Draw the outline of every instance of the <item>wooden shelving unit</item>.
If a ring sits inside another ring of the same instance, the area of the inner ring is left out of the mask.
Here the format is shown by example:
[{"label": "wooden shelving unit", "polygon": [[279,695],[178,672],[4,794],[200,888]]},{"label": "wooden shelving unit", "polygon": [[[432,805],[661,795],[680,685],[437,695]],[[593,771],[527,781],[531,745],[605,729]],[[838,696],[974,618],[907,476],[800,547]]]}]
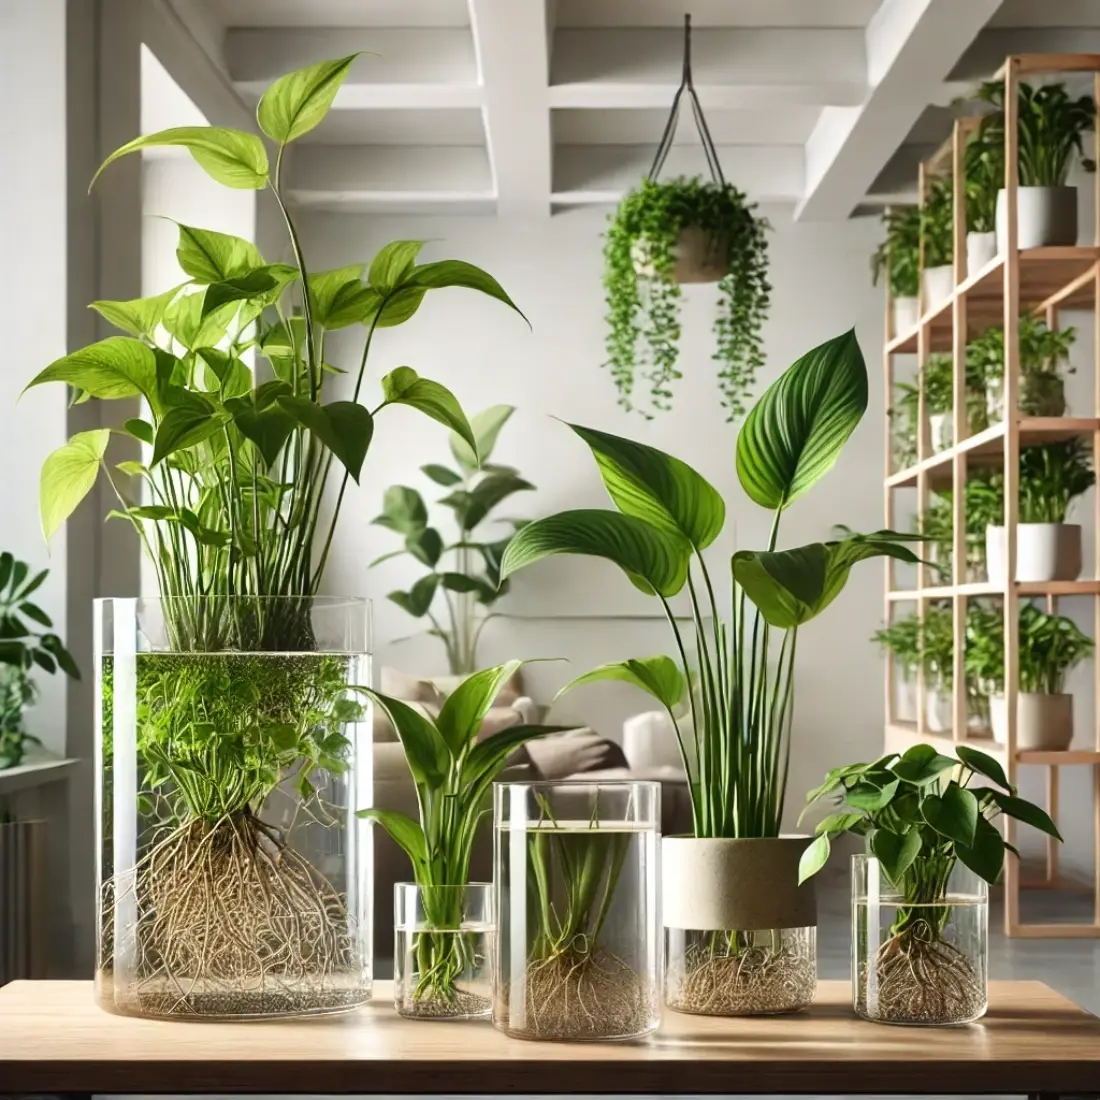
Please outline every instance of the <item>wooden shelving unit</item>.
[{"label": "wooden shelving unit", "polygon": [[[923,202],[929,178],[949,172],[953,180],[954,212],[953,252],[954,290],[948,301],[927,309],[921,287],[921,316],[914,330],[892,332],[892,302],[887,288],[884,381],[888,404],[894,392],[896,356],[916,354],[920,365],[934,352],[950,352],[953,358],[953,446],[933,453],[923,390],[918,397],[917,463],[907,469],[893,470],[891,423],[885,422],[884,526],[894,529],[897,493],[915,489],[917,515],[925,514],[932,489],[952,488],[953,520],[952,584],[934,583],[926,564],[917,566],[916,588],[897,589],[895,562],[886,558],[884,604],[887,623],[900,605],[914,602],[921,620],[930,601],[951,602],[954,643],[952,732],[939,735],[928,730],[923,672],[918,670],[916,722],[898,720],[894,660],[887,660],[885,750],[902,751],[916,743],[927,743],[949,750],[961,743],[974,745],[1000,760],[1013,784],[1023,767],[1045,767],[1047,811],[1058,822],[1061,767],[1083,767],[1091,770],[1093,842],[1093,920],[1089,923],[1029,925],[1020,921],[1021,878],[1017,859],[1008,857],[1005,873],[1005,933],[1014,937],[1100,937],[1100,652],[1092,663],[1097,716],[1092,748],[1075,747],[1061,753],[1017,750],[1018,610],[1020,597],[1044,597],[1051,612],[1061,597],[1090,597],[1093,602],[1093,636],[1100,644],[1100,489],[1094,493],[1094,579],[1039,584],[1015,582],[1019,509],[1019,459],[1021,447],[1083,437],[1091,443],[1095,461],[1100,458],[1100,184],[1094,185],[1095,245],[1017,250],[1017,108],[1019,79],[1029,74],[1092,73],[1093,95],[1100,103],[1100,55],[1028,55],[1009,57],[998,75],[1005,80],[1007,238],[1003,252],[979,271],[967,272],[964,153],[977,119],[957,120],[952,138],[921,167],[920,192]],[[1023,418],[1018,411],[1020,372],[1018,326],[1021,313],[1037,313],[1053,329],[1064,309],[1092,310],[1094,326],[1093,417]],[[967,600],[978,597],[1000,598],[1005,615],[1006,745],[969,732],[964,662]],[[1005,577],[980,582],[966,581],[965,492],[969,466],[1001,466],[1005,489]],[[993,325],[1002,325],[1005,335],[1004,422],[970,435],[966,407],[965,365],[968,340]],[[1058,843],[1047,841],[1045,877],[1027,887],[1063,888]],[[1015,841],[1015,822],[1003,818],[1008,842]],[[1094,155],[1100,160],[1100,126]]]}]

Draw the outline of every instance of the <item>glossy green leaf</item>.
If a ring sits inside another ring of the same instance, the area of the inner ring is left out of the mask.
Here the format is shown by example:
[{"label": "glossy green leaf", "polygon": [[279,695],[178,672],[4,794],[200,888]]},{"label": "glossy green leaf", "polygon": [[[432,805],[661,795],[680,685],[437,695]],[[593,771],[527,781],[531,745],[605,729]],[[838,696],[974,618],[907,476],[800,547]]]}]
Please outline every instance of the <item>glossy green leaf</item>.
[{"label": "glossy green leaf", "polygon": [[[354,304],[364,289],[362,281],[363,264],[357,264],[321,272],[310,273],[307,278],[313,323],[329,329],[343,327],[358,320],[359,313],[354,311],[352,316],[348,316],[349,304]],[[332,324],[334,318],[338,323]]]},{"label": "glossy green leaf", "polygon": [[295,419],[277,404],[259,405],[247,396],[226,401],[224,406],[231,414],[236,427],[256,448],[267,469],[273,466],[295,427]]},{"label": "glossy green leaf", "polygon": [[373,419],[365,406],[353,401],[337,401],[322,405],[301,397],[285,395],[278,399],[279,405],[330,450],[345,467],[357,484],[373,433]]},{"label": "glossy green leaf", "polygon": [[131,436],[148,445],[152,445],[154,437],[154,430],[152,425],[143,419],[137,418],[133,418],[126,421],[124,425],[124,430]]},{"label": "glossy green leaf", "polygon": [[484,718],[502,688],[515,674],[522,665],[523,661],[514,660],[476,672],[465,678],[445,700],[436,721],[438,730],[452,755],[458,757],[476,736]]},{"label": "glossy green leaf", "polygon": [[27,389],[44,383],[56,381],[64,382],[92,397],[109,400],[140,396],[156,398],[156,361],[152,350],[140,340],[116,336],[92,344],[57,360],[40,372],[28,385]]},{"label": "glossy green leaf", "polygon": [[981,751],[963,744],[955,745],[955,750],[958,757],[970,770],[985,777],[1007,791],[1013,790],[1001,765],[996,759]]},{"label": "glossy green leaf", "polygon": [[40,511],[43,533],[47,542],[93,487],[110,438],[109,429],[98,429],[75,434],[66,444],[49,454],[42,467],[40,477]]},{"label": "glossy green leaf", "polygon": [[919,856],[922,844],[919,829],[913,828],[902,834],[879,828],[873,832],[870,839],[871,852],[881,863],[890,881],[896,885],[900,885],[904,874]]},{"label": "glossy green leaf", "polygon": [[940,776],[958,766],[955,760],[937,752],[931,745],[919,744],[909,748],[893,766],[893,772],[905,781],[918,786],[924,786],[936,781]]},{"label": "glossy green leaf", "polygon": [[382,378],[382,388],[386,404],[402,404],[416,409],[460,435],[473,447],[476,443],[472,429],[458,401],[450,390],[438,383],[419,376],[413,368],[402,365]]},{"label": "glossy green leaf", "polygon": [[997,807],[1007,816],[1033,827],[1047,835],[1062,841],[1063,839],[1054,822],[1042,808],[1028,801],[1015,796],[994,791],[992,796]]},{"label": "glossy green leaf", "polygon": [[381,294],[372,288],[364,286],[354,303],[354,307],[357,312],[356,320],[366,325],[375,325],[379,327],[394,327],[410,319],[417,311],[427,291],[423,288],[411,287],[402,287],[386,295]]},{"label": "glossy green leaf", "polygon": [[644,658],[638,658],[604,664],[575,678],[558,691],[555,700],[574,688],[586,684],[609,680],[621,681],[635,685],[652,696],[671,712],[682,702],[686,689],[686,681],[683,673],[675,661],[663,654]]},{"label": "glossy green leaf", "polygon": [[687,464],[659,450],[616,436],[572,424],[571,429],[586,442],[593,452],[605,486],[613,502],[623,513],[644,520],[669,535],[682,537],[700,550],[711,544],[723,528],[725,517],[725,505],[717,490]]},{"label": "glossy green leaf", "polygon": [[89,307],[97,312],[112,325],[135,337],[151,339],[164,314],[166,308],[179,291],[177,287],[157,296],[123,301],[113,301],[103,300],[92,302]]},{"label": "glossy green leaf", "polygon": [[460,527],[464,531],[471,531],[486,519],[492,510],[516,492],[533,490],[534,486],[519,476],[512,474],[493,474],[483,478],[470,490],[458,490],[441,499],[440,503],[453,509]]},{"label": "glossy green leaf", "polygon": [[739,481],[751,500],[764,507],[782,510],[803,494],[833,467],[844,445],[865,413],[868,399],[867,371],[854,329],[807,352],[767,389],[748,415],[737,440],[736,465]]},{"label": "glossy green leaf", "polygon": [[204,319],[210,314],[228,303],[253,300],[266,296],[279,285],[275,277],[264,268],[258,268],[243,275],[209,285],[203,296],[201,315]]},{"label": "glossy green leaf", "polygon": [[198,350],[197,354],[208,370],[207,383],[210,390],[219,392],[223,400],[243,396],[251,392],[253,381],[252,376],[247,365],[239,358],[219,349],[205,347]]},{"label": "glossy green leaf", "polygon": [[575,510],[536,520],[519,530],[510,542],[501,566],[502,580],[546,557],[563,554],[601,557],[618,565],[640,589],[668,597],[676,594],[684,585],[687,575],[689,546],[682,540],[675,540],[634,517],[602,510]]},{"label": "glossy green leaf", "polygon": [[963,864],[989,884],[997,884],[1004,865],[1005,843],[999,831],[983,817],[979,816],[976,825],[973,843],[969,846],[956,842],[955,849],[956,855]]},{"label": "glossy green leaf", "polygon": [[439,464],[428,464],[420,467],[421,471],[435,483],[445,487],[449,487],[462,482],[462,477],[448,468]]},{"label": "glossy green leaf", "polygon": [[880,810],[890,803],[898,789],[899,784],[898,780],[891,780],[880,787],[868,781],[860,781],[848,789],[845,798],[847,804],[854,808],[869,811],[875,811]]},{"label": "glossy green leaf", "polygon": [[267,154],[262,141],[256,135],[235,129],[205,126],[201,127],[188,126],[168,129],[138,137],[115,151],[103,162],[92,181],[92,186],[107,166],[121,157],[147,148],[177,146],[186,148],[203,169],[220,184],[237,189],[261,189],[267,185],[269,168]]},{"label": "glossy green leaf", "polygon": [[179,234],[176,256],[181,269],[199,284],[212,284],[247,276],[264,266],[263,258],[253,243],[238,236],[178,223]]},{"label": "glossy green leaf", "polygon": [[832,836],[841,834],[867,820],[864,814],[858,813],[837,812],[828,815],[815,825],[814,835],[828,834]]},{"label": "glossy green leaf", "polygon": [[407,703],[372,690],[365,689],[367,694],[380,706],[390,721],[402,744],[410,770],[416,784],[438,785],[446,775],[449,759],[447,748],[434,724],[427,718]]},{"label": "glossy green leaf", "polygon": [[289,143],[315,128],[327,114],[354,61],[361,54],[357,52],[341,58],[323,61],[283,76],[270,85],[261,98],[257,108],[257,120],[264,133],[277,142]]},{"label": "glossy green leaf", "polygon": [[799,886],[817,873],[826,865],[831,851],[831,844],[828,834],[823,833],[815,838],[806,848],[801,855],[799,863],[798,880]]},{"label": "glossy green leaf", "polygon": [[428,872],[428,860],[426,842],[422,828],[418,822],[402,812],[378,807],[370,807],[357,811],[357,816],[381,825],[388,835],[408,855],[418,879]]},{"label": "glossy green leaf", "polygon": [[921,812],[924,819],[937,833],[962,845],[971,845],[974,841],[979,815],[977,799],[970,791],[953,782],[939,795],[929,795],[921,801]]},{"label": "glossy green leaf", "polygon": [[370,266],[367,279],[371,287],[384,296],[399,287],[412,270],[424,242],[417,240],[399,240],[387,244],[377,253]]},{"label": "glossy green leaf", "polygon": [[495,405],[476,414],[469,419],[476,442],[476,448],[472,448],[460,435],[452,432],[449,441],[452,454],[463,469],[470,472],[487,462],[494,448],[500,432],[515,410],[513,405]]},{"label": "glossy green leaf", "polygon": [[422,497],[418,491],[406,486],[396,485],[388,487],[384,495],[382,513],[371,521],[375,525],[383,526],[407,536],[418,533],[427,526],[427,510]]},{"label": "glossy green leaf", "polygon": [[229,414],[215,408],[213,404],[197,394],[192,393],[188,402],[171,407],[161,419],[157,427],[151,466],[155,466],[171,454],[203,442],[222,429],[231,419]]},{"label": "glossy green leaf", "polygon": [[458,260],[444,260],[415,267],[403,280],[404,287],[426,289],[436,289],[448,287],[463,287],[477,290],[504,303],[526,318],[496,280],[486,272],[472,264]]},{"label": "glossy green leaf", "polygon": [[162,323],[166,331],[188,351],[215,345],[224,338],[238,308],[236,303],[230,302],[203,316],[204,296],[201,292],[179,295],[166,310]]},{"label": "glossy green leaf", "polygon": [[420,578],[407,593],[398,591],[390,592],[387,597],[409,614],[416,618],[423,617],[428,613],[439,585],[440,579],[437,574],[433,573]]},{"label": "glossy green leaf", "polygon": [[549,735],[564,732],[572,727],[548,725],[520,725],[510,727],[482,739],[472,747],[463,770],[464,787],[480,798],[487,793],[489,785],[501,771],[518,748],[530,741]]},{"label": "glossy green leaf", "polygon": [[439,561],[443,551],[443,541],[439,532],[430,526],[407,534],[405,541],[405,550],[422,563],[433,569]]}]

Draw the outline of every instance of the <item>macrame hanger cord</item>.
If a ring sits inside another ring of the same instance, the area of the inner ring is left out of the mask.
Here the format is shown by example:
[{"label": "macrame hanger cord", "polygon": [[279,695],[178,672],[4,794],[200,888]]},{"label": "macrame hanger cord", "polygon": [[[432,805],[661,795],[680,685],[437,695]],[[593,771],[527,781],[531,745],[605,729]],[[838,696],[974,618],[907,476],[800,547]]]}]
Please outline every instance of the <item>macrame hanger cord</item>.
[{"label": "macrame hanger cord", "polygon": [[661,137],[648,177],[651,182],[656,180],[672,147],[679,116],[681,101],[685,91],[689,97],[693,116],[711,177],[714,182],[724,187],[726,182],[719,163],[717,152],[703,113],[702,107],[694,87],[691,60],[691,14],[685,14],[684,29],[684,46],[681,82],[674,96],[669,117]]}]

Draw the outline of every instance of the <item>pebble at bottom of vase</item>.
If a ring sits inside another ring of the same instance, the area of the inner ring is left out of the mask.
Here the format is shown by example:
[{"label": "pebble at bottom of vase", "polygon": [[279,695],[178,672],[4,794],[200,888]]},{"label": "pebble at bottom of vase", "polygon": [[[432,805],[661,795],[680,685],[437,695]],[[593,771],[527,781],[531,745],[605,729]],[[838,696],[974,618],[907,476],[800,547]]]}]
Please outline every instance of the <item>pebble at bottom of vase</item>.
[{"label": "pebble at bottom of vase", "polygon": [[492,885],[483,883],[454,886],[421,887],[410,883],[395,884],[394,1008],[401,1016],[418,1019],[488,1019],[492,1010],[492,965],[495,948]]},{"label": "pebble at bottom of vase", "polygon": [[812,1003],[816,989],[816,929],[812,927],[747,931],[709,931],[666,928],[666,957],[665,1002],[669,1008],[685,1013],[728,1016],[781,1014],[797,1011]]},{"label": "pebble at bottom of vase", "polygon": [[888,883],[881,870],[868,872],[867,865],[878,862],[863,855],[853,857],[853,1007],[859,1016],[878,1023],[915,1026],[964,1024],[984,1016],[987,1006],[988,948],[988,897],[985,883],[959,864],[954,867],[944,897],[933,904],[912,904]]}]

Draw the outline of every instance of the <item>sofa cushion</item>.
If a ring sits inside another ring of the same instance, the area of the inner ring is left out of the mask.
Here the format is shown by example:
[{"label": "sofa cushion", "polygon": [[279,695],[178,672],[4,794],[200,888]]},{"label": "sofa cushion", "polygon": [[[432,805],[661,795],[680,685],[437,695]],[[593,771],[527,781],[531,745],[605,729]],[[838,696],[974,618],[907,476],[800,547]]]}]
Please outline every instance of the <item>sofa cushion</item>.
[{"label": "sofa cushion", "polygon": [[528,742],[525,747],[526,755],[538,773],[540,779],[555,780],[582,773],[610,768],[626,767],[626,760],[620,747],[587,727],[582,727]]},{"label": "sofa cushion", "polygon": [[[465,678],[461,676],[436,676],[416,677],[393,667],[383,666],[381,672],[381,692],[406,701],[432,703],[439,697],[451,694]],[[517,670],[505,683],[498,693],[493,705],[498,707],[511,706],[519,698],[525,696],[521,670]]]}]

